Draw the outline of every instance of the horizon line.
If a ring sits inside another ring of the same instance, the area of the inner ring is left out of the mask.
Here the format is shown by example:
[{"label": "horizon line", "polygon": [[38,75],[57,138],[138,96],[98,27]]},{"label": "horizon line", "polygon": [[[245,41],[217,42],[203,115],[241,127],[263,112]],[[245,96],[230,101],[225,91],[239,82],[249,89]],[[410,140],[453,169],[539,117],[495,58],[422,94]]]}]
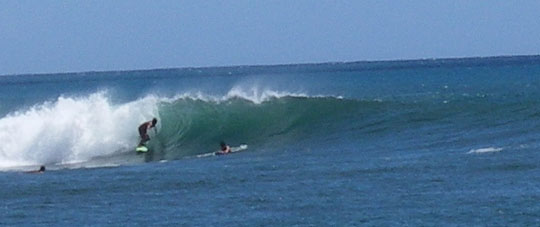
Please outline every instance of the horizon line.
[{"label": "horizon line", "polygon": [[73,71],[61,72],[43,72],[31,73],[9,74],[0,74],[0,77],[23,76],[35,76],[56,75],[77,74],[100,73],[138,72],[153,71],[182,70],[194,70],[217,69],[237,68],[248,67],[280,67],[303,66],[328,65],[333,64],[341,64],[345,65],[350,64],[357,64],[396,63],[409,63],[431,61],[429,62],[442,61],[471,60],[478,59],[489,60],[511,58],[531,58],[540,57],[540,54],[533,54],[529,55],[504,55],[482,56],[458,57],[425,58],[398,59],[378,60],[339,61],[318,62],[304,63],[287,63],[265,64],[258,64],[250,65],[246,64],[242,65],[226,65],[204,66],[184,66],[174,67],[152,68],[130,69],[104,70]]}]

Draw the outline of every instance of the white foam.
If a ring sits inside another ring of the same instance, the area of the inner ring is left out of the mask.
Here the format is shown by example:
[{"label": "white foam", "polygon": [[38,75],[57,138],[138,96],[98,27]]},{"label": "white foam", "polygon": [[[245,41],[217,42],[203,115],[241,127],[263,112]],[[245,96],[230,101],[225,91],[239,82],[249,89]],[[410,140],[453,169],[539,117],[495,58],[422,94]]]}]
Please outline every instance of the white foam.
[{"label": "white foam", "polygon": [[295,92],[281,91],[269,89],[262,89],[257,86],[249,87],[238,86],[234,86],[224,95],[220,96],[216,95],[209,95],[198,91],[186,92],[182,94],[177,95],[172,98],[164,98],[160,101],[169,102],[174,102],[175,100],[182,99],[200,100],[208,102],[214,102],[218,103],[225,102],[237,98],[247,100],[256,104],[260,104],[269,100],[278,98],[289,97],[299,97],[304,98],[311,97],[318,98],[333,97],[337,99],[344,99],[343,96],[314,95],[309,95],[305,93],[301,92]]},{"label": "white foam", "polygon": [[292,97],[308,97],[308,95],[303,93],[297,93],[280,91],[276,91],[268,89],[261,89],[257,86],[253,87],[247,89],[240,86],[235,86],[230,90],[224,98],[227,99],[236,98],[240,98],[244,99],[249,100],[254,103],[259,104],[265,101],[267,101],[273,98]]},{"label": "white foam", "polygon": [[503,150],[503,148],[491,147],[487,147],[489,148],[472,149],[468,152],[467,152],[468,154],[477,153],[484,153],[499,152]]},{"label": "white foam", "polygon": [[248,145],[246,144],[242,144],[237,147],[231,147],[231,151],[234,152],[242,151],[248,149]]},{"label": "white foam", "polygon": [[99,92],[86,97],[80,98],[60,97],[55,101],[37,105],[27,110],[13,113],[0,120],[0,140],[2,144],[0,148],[0,168],[27,165],[58,164],[65,164],[83,162],[89,160],[94,157],[110,155],[114,153],[125,151],[138,141],[137,126],[141,123],[157,115],[157,108],[158,98],[151,96],[125,104],[115,105],[111,103],[104,92]]}]

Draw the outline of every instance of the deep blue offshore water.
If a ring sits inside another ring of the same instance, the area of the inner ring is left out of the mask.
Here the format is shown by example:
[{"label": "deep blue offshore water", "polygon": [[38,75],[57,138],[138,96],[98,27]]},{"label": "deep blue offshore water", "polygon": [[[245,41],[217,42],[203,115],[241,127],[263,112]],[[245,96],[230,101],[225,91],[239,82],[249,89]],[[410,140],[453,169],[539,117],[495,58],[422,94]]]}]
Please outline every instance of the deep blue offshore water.
[{"label": "deep blue offshore water", "polygon": [[[0,225],[89,225],[292,226],[403,226],[536,226],[540,224],[540,159],[538,154],[540,130],[540,56],[518,56],[513,57],[318,64],[312,65],[255,66],[64,74],[0,76],[0,181]],[[138,141],[137,125],[154,117],[159,119],[157,132],[150,132],[152,155],[136,155],[133,150]],[[222,139],[234,147],[246,144],[249,148],[230,155],[214,156],[204,155],[217,150]],[[48,166],[43,174],[24,174],[40,165]]]}]

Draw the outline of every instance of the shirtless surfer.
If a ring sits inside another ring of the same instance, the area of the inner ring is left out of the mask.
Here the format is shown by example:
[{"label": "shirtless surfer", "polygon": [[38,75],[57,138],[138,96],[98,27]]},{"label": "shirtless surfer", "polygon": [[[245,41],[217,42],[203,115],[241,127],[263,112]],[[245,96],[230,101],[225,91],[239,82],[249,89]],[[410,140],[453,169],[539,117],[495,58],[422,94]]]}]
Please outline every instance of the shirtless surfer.
[{"label": "shirtless surfer", "polygon": [[155,118],[151,119],[153,120],[144,123],[140,125],[138,129],[141,139],[139,145],[139,146],[143,146],[150,138],[148,134],[147,135],[148,129],[155,127],[157,123],[157,119]]},{"label": "shirtless surfer", "polygon": [[229,146],[224,142],[222,141],[220,144],[220,151],[219,151],[216,153],[222,154],[226,154],[231,152],[231,150],[230,146]]}]

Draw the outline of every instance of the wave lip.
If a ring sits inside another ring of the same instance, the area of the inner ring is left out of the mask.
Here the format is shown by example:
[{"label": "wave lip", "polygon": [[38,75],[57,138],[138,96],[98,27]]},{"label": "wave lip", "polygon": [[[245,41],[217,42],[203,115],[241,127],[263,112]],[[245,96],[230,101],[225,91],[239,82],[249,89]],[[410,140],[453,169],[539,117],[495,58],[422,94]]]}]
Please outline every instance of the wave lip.
[{"label": "wave lip", "polygon": [[499,152],[503,150],[503,148],[493,147],[488,147],[486,148],[472,149],[468,152],[466,153],[470,154],[474,154],[489,153]]},{"label": "wave lip", "polygon": [[[193,92],[187,92],[176,96],[172,98],[164,98],[160,101],[167,102],[174,102],[182,99],[199,100],[203,101],[208,102],[220,103],[229,101],[233,99],[241,99],[249,101],[256,104],[260,104],[273,99],[277,99],[285,97],[299,97],[304,98],[313,97],[303,93],[299,93],[282,91],[278,91],[267,89],[260,89],[257,87],[253,87],[248,89],[240,87],[233,87],[224,95],[210,95],[203,93],[199,91]],[[312,96],[315,97],[328,97],[320,95],[321,96]]]}]

